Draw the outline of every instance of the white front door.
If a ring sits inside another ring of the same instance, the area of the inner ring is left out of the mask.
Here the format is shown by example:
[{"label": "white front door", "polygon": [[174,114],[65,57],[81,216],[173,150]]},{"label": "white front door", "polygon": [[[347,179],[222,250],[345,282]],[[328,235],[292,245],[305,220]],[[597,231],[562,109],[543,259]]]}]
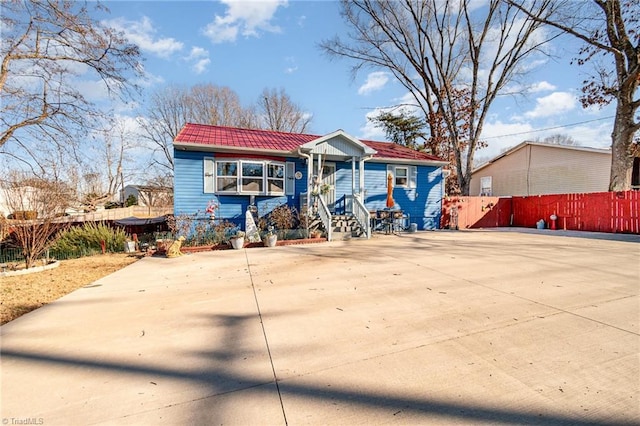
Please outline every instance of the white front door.
[{"label": "white front door", "polygon": [[[324,163],[322,174],[321,195],[327,206],[331,212],[335,211],[335,201],[336,196],[335,185],[336,181],[335,177],[336,171],[336,163]],[[328,189],[326,191],[323,189]]]}]

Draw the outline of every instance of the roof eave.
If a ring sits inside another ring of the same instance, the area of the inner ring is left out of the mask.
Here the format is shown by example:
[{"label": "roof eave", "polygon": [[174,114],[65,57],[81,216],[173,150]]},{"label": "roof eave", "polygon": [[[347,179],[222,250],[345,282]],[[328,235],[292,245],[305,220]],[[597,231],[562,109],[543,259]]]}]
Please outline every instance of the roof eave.
[{"label": "roof eave", "polygon": [[417,159],[399,158],[377,157],[373,157],[366,161],[370,162],[383,163],[400,164],[417,165],[430,166],[441,167],[445,166],[450,163],[442,160],[425,160]]},{"label": "roof eave", "polygon": [[[228,153],[262,154],[266,155],[288,157],[300,157],[297,150],[291,151],[268,149],[249,148],[245,147],[225,146],[193,143],[174,141],[174,149],[186,151],[194,151]],[[450,163],[442,160],[428,160],[404,158],[379,157],[374,156],[367,159],[368,162],[400,164],[419,165],[442,167]]]},{"label": "roof eave", "polygon": [[217,152],[224,153],[242,153],[263,154],[275,156],[293,156],[298,157],[297,153],[294,151],[290,151],[271,149],[252,148],[248,147],[226,146],[203,144],[179,142],[175,141],[173,145],[175,149],[179,150],[188,151]]},{"label": "roof eave", "polygon": [[319,144],[328,141],[333,138],[341,136],[348,140],[353,144],[359,147],[363,152],[363,156],[374,155],[378,152],[369,146],[365,143],[341,130],[337,130],[331,133],[318,137],[318,138],[305,143],[300,146],[300,149],[306,152],[310,152]]},{"label": "roof eave", "polygon": [[597,148],[580,146],[558,145],[540,142],[530,141],[525,141],[503,152],[472,170],[471,174],[473,174],[493,164],[499,160],[518,151],[527,146],[534,146],[550,148],[565,149],[600,154],[611,155],[611,149],[601,148]]}]

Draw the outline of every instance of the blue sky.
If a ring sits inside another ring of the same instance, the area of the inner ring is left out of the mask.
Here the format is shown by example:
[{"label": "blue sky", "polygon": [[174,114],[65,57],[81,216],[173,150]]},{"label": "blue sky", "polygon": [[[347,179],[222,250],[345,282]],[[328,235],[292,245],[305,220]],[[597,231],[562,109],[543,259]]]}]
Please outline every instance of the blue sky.
[{"label": "blue sky", "polygon": [[[284,88],[294,102],[313,116],[309,133],[322,135],[340,128],[357,138],[385,140],[384,133],[367,122],[367,114],[374,114],[377,108],[399,104],[407,95],[406,90],[384,70],[364,69],[353,78],[350,71],[353,64],[346,60],[329,60],[317,46],[321,41],[346,32],[346,28],[339,14],[339,4],[333,1],[225,1],[155,1],[108,1],[104,3],[110,10],[109,24],[124,31],[130,40],[141,46],[148,78],[144,81],[145,93],[171,83],[190,85],[206,83],[229,87],[238,94],[245,106],[254,103],[264,88]],[[559,133],[568,134],[584,146],[609,147],[613,118],[613,108],[583,110],[577,98],[587,70],[568,64],[579,46],[568,37],[551,47],[557,57],[540,64],[528,78],[526,97],[503,96],[497,100],[486,123],[483,136],[490,146],[477,152],[477,158],[491,158],[504,149],[520,142]]]}]

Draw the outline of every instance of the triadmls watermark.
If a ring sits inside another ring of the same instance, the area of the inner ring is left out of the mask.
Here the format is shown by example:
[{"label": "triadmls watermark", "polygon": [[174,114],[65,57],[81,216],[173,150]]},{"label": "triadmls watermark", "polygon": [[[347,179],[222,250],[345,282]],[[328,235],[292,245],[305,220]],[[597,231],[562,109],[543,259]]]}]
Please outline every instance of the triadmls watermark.
[{"label": "triadmls watermark", "polygon": [[2,418],[2,425],[44,425],[44,419],[36,417],[10,417],[6,418]]}]

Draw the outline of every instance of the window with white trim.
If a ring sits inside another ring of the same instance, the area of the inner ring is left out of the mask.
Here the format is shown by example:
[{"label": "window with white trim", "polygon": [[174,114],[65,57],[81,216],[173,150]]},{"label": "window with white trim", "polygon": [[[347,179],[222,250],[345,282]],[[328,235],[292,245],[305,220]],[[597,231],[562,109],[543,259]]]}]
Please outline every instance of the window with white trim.
[{"label": "window with white trim", "polygon": [[204,158],[205,181],[204,186],[205,192],[213,192],[221,194],[276,195],[285,195],[285,176],[286,164],[294,164],[268,160],[259,160],[225,159],[215,160],[211,158]]},{"label": "window with white trim", "polygon": [[264,171],[265,165],[263,162],[241,161],[241,188],[239,192],[248,193],[260,193],[264,192]]},{"label": "window with white trim", "polygon": [[398,187],[404,187],[408,186],[408,168],[406,167],[400,166],[396,166],[395,169],[395,186]]},{"label": "window with white trim", "polygon": [[285,165],[282,163],[269,163],[267,166],[267,191],[270,193],[284,193],[285,187]]},{"label": "window with white trim", "polygon": [[480,194],[482,196],[491,196],[492,194],[492,177],[490,176],[485,176],[480,178],[480,187],[481,185]]},{"label": "window with white trim", "polygon": [[387,165],[387,175],[391,174],[393,178],[393,183],[394,187],[403,188],[416,188],[417,184],[417,166],[397,165],[393,165],[389,164],[391,165]]},{"label": "window with white trim", "polygon": [[229,192],[234,193],[238,192],[238,164],[234,161],[216,161],[216,186],[217,192]]}]

